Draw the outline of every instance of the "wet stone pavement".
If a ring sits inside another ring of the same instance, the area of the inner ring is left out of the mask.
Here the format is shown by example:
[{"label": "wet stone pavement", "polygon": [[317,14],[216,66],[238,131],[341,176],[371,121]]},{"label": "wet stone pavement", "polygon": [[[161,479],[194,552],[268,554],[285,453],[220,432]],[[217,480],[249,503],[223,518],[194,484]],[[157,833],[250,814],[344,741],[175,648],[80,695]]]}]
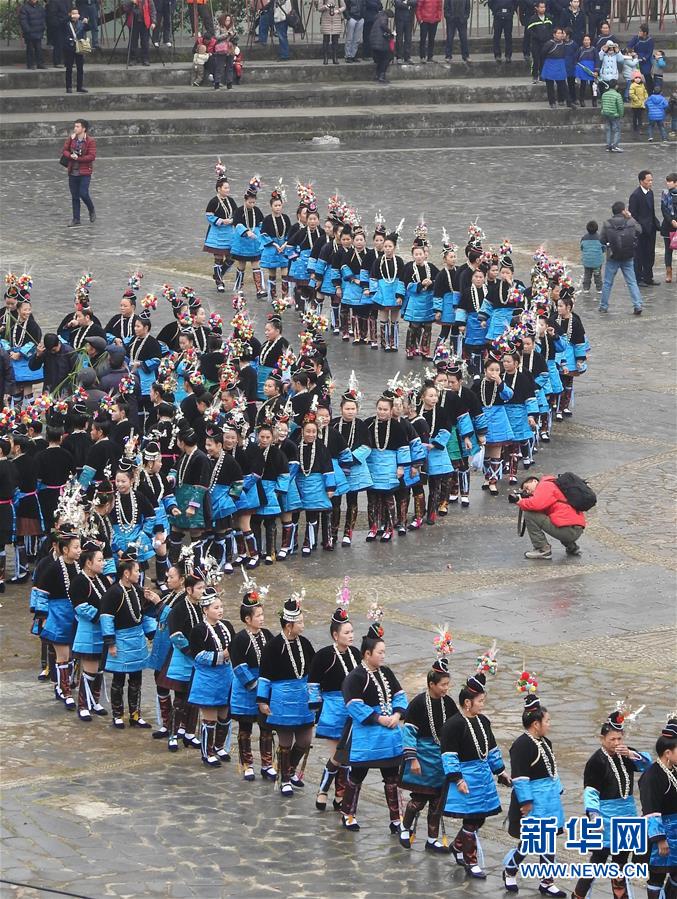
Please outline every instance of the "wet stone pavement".
[{"label": "wet stone pavement", "polygon": [[[600,498],[582,542],[583,556],[569,560],[556,548],[552,563],[526,563],[512,506],[483,494],[475,477],[470,510],[453,509],[441,524],[387,546],[363,544],[256,572],[271,588],[267,623],[291,589],[306,586],[308,635],[318,648],[326,643],[335,590],[345,573],[352,577],[355,630],[363,633],[366,608],[376,596],[384,607],[389,661],[411,697],[423,689],[435,625],[447,622],[454,634],[453,693],[494,637],[500,642],[500,672],[491,684],[487,710],[504,753],[520,731],[521,702],[513,685],[524,664],[538,673],[541,694],[551,711],[567,814],[580,813],[582,765],[595,747],[598,726],[619,698],[647,705],[628,742],[649,750],[667,713],[675,706],[675,316],[677,289],[663,284],[648,293],[643,317],[633,319],[625,287],[616,285],[609,316],[598,316],[594,292],[576,300],[592,345],[590,370],[577,387],[575,418],[557,427],[553,443],[538,454],[538,474],[572,469],[589,478]],[[28,636],[27,588],[10,588],[1,601],[0,700],[2,704],[2,896],[43,897],[51,889],[95,899],[106,897],[427,896],[502,896],[500,861],[511,844],[499,816],[482,831],[489,880],[471,884],[449,860],[423,854],[421,838],[407,854],[390,835],[378,776],[369,775],[360,806],[361,832],[343,832],[336,813],[315,811],[314,794],[326,753],[317,740],[310,756],[305,793],[285,803],[268,783],[244,784],[235,763],[207,772],[192,749],[170,756],[144,732],[114,732],[106,719],[79,725],[37,680],[39,646]],[[653,168],[657,185],[676,165],[674,151],[630,146],[623,158],[609,158],[598,145],[580,147],[355,151],[258,153],[252,147],[227,160],[236,195],[256,170],[269,188],[278,177],[312,179],[322,200],[337,188],[363,212],[366,224],[380,207],[392,227],[405,214],[406,247],[419,214],[425,213],[435,248],[443,224],[458,244],[476,215],[494,246],[507,236],[514,243],[518,277],[526,277],[537,244],[568,260],[578,278],[578,241],[589,218],[604,220],[614,199],[627,199],[639,168]],[[214,159],[180,146],[173,157],[100,158],[93,183],[98,222],[68,231],[69,199],[65,180],[51,160],[15,162],[4,184],[0,259],[3,270],[29,265],[34,278],[34,310],[44,329],[54,326],[71,306],[73,286],[84,269],[94,272],[93,307],[104,319],[113,313],[131,270],[144,270],[143,290],[158,292],[163,283],[192,284],[208,305],[229,319],[230,303],[215,293],[202,247],[204,205],[211,195]],[[412,362],[331,341],[330,358],[338,386],[356,369],[368,408],[388,377]],[[225,583],[227,616],[237,620],[238,582]],[[143,706],[146,718],[154,719],[153,678],[145,676]],[[252,311],[260,323],[266,310],[252,299]],[[537,885],[524,883],[522,895],[537,895]],[[664,280],[660,248],[655,277]],[[157,327],[169,317],[161,308]],[[501,787],[504,810],[510,794]]]}]

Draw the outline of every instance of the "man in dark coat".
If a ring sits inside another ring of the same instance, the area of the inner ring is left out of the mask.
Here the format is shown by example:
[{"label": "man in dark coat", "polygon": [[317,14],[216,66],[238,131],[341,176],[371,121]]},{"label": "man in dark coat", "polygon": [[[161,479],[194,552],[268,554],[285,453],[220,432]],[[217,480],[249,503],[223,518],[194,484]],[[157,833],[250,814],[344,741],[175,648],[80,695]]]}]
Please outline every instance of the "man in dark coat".
[{"label": "man in dark coat", "polygon": [[660,227],[660,223],[655,214],[655,203],[652,189],[653,183],[653,177],[651,171],[643,170],[638,173],[639,186],[630,196],[628,206],[630,213],[635,220],[641,226],[642,232],[637,241],[634,262],[636,280],[640,286],[654,286],[658,283],[653,278],[653,268],[655,257],[656,234]]},{"label": "man in dark coat", "polygon": [[41,43],[45,32],[46,18],[45,8],[38,4],[38,0],[24,0],[19,10],[19,21],[26,48],[26,64],[28,69],[46,69],[47,67],[43,64],[42,49]]},{"label": "man in dark coat", "polygon": [[505,41],[505,57],[507,63],[511,62],[513,49],[512,40],[513,22],[514,14],[518,7],[518,0],[488,0],[488,5],[493,17],[493,51],[496,61],[501,61],[501,34]]},{"label": "man in dark coat", "polygon": [[63,47],[64,41],[63,34],[69,18],[68,13],[70,7],[69,0],[47,0],[45,9],[46,13],[46,22],[47,40],[48,44],[52,46],[52,62],[54,67],[60,67],[63,63]]},{"label": "man in dark coat", "polygon": [[55,333],[46,333],[41,344],[38,345],[36,352],[28,364],[30,369],[37,371],[44,365],[44,375],[43,379],[45,392],[53,392],[57,386],[62,385],[59,391],[59,396],[67,395],[72,393],[72,386],[63,383],[74,368],[75,354],[71,346],[61,342]]}]

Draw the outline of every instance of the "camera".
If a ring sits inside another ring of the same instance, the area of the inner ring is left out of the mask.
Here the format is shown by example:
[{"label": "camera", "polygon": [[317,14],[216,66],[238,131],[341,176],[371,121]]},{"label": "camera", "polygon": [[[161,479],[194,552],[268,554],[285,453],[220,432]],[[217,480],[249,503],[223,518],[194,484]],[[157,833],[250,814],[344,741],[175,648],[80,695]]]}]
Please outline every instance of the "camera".
[{"label": "camera", "polygon": [[513,504],[517,504],[520,499],[525,498],[529,495],[524,491],[515,491],[508,493],[507,497],[509,503]]}]

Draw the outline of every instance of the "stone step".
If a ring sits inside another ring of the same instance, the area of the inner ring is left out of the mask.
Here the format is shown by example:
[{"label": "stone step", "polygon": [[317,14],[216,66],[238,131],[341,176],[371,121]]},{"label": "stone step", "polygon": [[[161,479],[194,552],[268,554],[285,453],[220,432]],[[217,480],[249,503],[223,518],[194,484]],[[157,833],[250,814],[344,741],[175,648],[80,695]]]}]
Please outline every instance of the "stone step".
[{"label": "stone step", "polygon": [[333,84],[280,85],[273,89],[269,86],[238,85],[231,91],[187,86],[123,88],[110,88],[95,90],[85,95],[66,95],[63,90],[48,89],[28,93],[24,91],[3,91],[0,95],[0,111],[1,115],[59,113],[65,116],[88,113],[94,116],[103,111],[142,111],[151,115],[160,110],[182,110],[224,109],[230,114],[235,110],[266,107],[277,109],[328,108],[349,104],[354,107],[372,105],[377,98],[384,97],[390,110],[402,105],[429,107],[444,104],[483,104],[487,98],[511,104],[532,101],[544,103],[545,99],[545,85],[533,85],[528,77],[515,79],[509,83],[496,79],[476,81],[453,80],[401,81],[391,84],[386,91],[372,80],[341,85]]},{"label": "stone step", "polygon": [[[375,66],[369,61],[347,65],[343,60],[337,65],[324,66],[320,60],[308,60],[270,63],[260,62],[245,64],[242,84],[252,85],[267,84],[276,87],[289,84],[326,83],[347,83],[371,79]],[[388,76],[390,80],[427,80],[431,79],[501,77],[512,80],[515,76],[528,75],[529,66],[522,58],[508,65],[496,63],[492,56],[483,54],[477,56],[470,66],[455,58],[451,63],[441,60],[430,63],[394,64],[389,67]],[[188,63],[169,63],[164,66],[133,67],[117,64],[84,67],[86,87],[107,88],[162,86],[169,85],[190,86],[192,69]],[[4,67],[0,71],[0,90],[64,89],[64,69],[29,70]]]},{"label": "stone step", "polygon": [[[235,109],[225,117],[221,108],[174,110],[159,110],[143,116],[134,111],[106,111],[96,115],[96,139],[99,146],[164,143],[182,138],[194,140],[217,137],[224,149],[241,149],[243,138],[308,142],[313,136],[329,134],[347,138],[390,137],[397,134],[426,135],[470,134],[475,135],[516,133],[522,131],[540,132],[544,129],[554,129],[568,138],[587,129],[599,130],[601,124],[598,110],[590,108],[571,110],[558,108],[553,110],[534,103],[493,103],[475,104],[403,105],[396,108],[384,103],[360,106],[335,106],[323,109],[258,107]],[[37,121],[33,113],[4,115],[0,151],[6,156],[16,156],[18,150],[60,140],[71,126],[72,118],[59,112],[42,113]],[[387,97],[389,88],[383,87],[377,96]]]}]

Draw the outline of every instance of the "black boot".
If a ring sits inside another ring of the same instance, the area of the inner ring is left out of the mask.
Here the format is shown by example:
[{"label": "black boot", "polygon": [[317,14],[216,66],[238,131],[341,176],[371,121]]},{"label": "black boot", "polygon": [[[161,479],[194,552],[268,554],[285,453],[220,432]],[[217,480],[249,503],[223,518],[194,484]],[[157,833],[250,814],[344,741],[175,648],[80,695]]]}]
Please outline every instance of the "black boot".
[{"label": "black boot", "polygon": [[130,727],[138,727],[144,729],[150,729],[151,725],[142,718],[140,712],[141,686],[141,681],[132,681],[131,678],[128,682],[128,691],[129,721]]}]

